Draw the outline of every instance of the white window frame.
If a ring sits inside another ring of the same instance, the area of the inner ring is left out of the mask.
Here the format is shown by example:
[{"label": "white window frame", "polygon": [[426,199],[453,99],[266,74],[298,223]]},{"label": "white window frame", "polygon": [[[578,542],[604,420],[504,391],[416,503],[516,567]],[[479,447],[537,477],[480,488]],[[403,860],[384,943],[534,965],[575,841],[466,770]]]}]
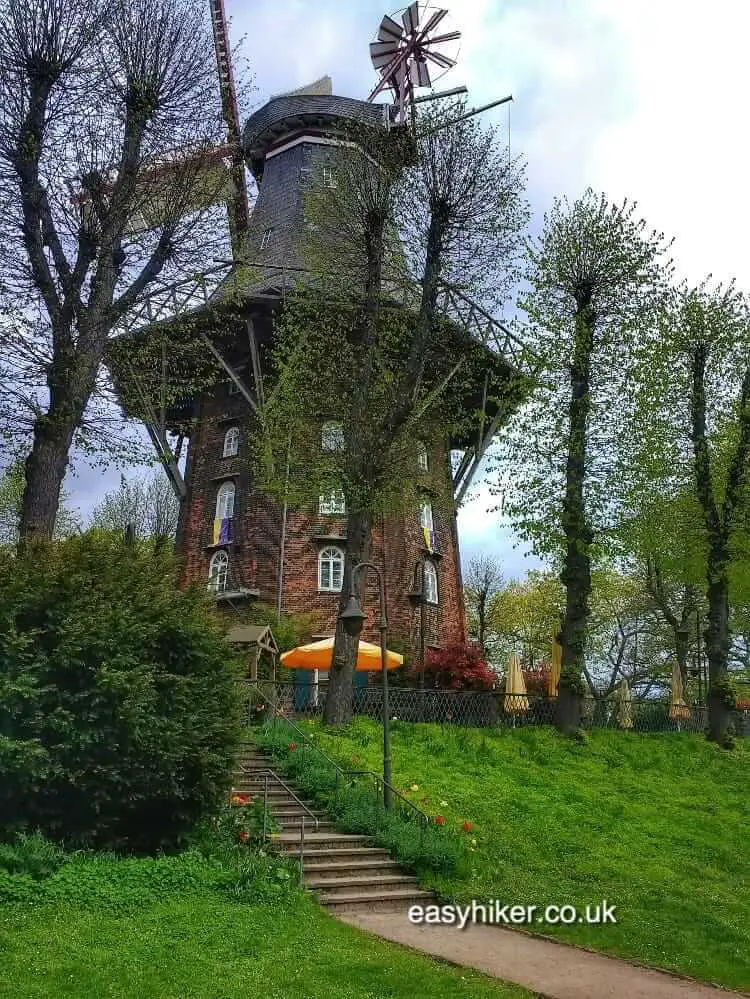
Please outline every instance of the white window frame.
[{"label": "white window frame", "polygon": [[418,449],[417,463],[420,470],[425,472],[429,472],[429,456],[427,448],[424,442],[419,442]]},{"label": "white window frame", "polygon": [[432,507],[428,500],[423,500],[420,504],[419,521],[422,528],[430,532],[434,532],[434,521]]},{"label": "white window frame", "polygon": [[437,569],[434,563],[430,561],[425,561],[423,569],[424,573],[423,584],[423,592],[425,602],[430,604],[437,605],[439,601],[439,594]]},{"label": "white window frame", "polygon": [[216,594],[221,593],[226,591],[228,584],[229,560],[228,554],[225,550],[221,549],[214,553],[209,564],[209,570],[208,589]]},{"label": "white window frame", "polygon": [[319,515],[346,515],[346,504],[343,492],[339,490],[335,490],[326,495],[320,495],[319,500]]},{"label": "white window frame", "polygon": [[273,231],[273,227],[268,227],[270,228],[265,229],[262,235],[261,239],[260,250],[266,249],[270,245],[272,237]]},{"label": "white window frame", "polygon": [[333,189],[337,186],[334,174],[333,167],[329,165],[324,165],[322,169],[323,182],[324,186],[330,189]]},{"label": "white window frame", "polygon": [[238,426],[232,426],[225,432],[222,457],[228,457],[237,456],[239,451],[239,442],[240,432]]},{"label": "white window frame", "polygon": [[[330,546],[321,550],[318,556],[318,588],[320,592],[340,593],[343,585],[345,555],[342,549]],[[340,577],[338,587],[335,584],[334,566],[340,562]],[[327,586],[324,580],[324,568],[327,568],[328,579]]]},{"label": "white window frame", "polygon": [[236,487],[233,480],[227,480],[221,484],[217,492],[215,515],[216,520],[232,519],[234,515],[234,511],[236,492]]},{"label": "white window frame", "polygon": [[335,452],[344,448],[344,429],[343,424],[339,421],[325,421],[322,426],[321,435],[321,445],[323,450],[327,452]]}]

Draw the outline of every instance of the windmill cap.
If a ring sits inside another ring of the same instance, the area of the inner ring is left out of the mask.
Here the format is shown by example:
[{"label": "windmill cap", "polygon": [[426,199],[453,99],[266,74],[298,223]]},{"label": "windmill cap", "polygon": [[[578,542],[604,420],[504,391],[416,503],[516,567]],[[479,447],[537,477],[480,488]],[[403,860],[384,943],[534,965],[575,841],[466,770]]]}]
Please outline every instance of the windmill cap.
[{"label": "windmill cap", "polygon": [[307,131],[334,135],[337,131],[337,123],[343,119],[363,122],[375,127],[385,125],[391,112],[391,106],[387,104],[377,104],[327,93],[307,93],[316,83],[297,92],[273,97],[247,120],[243,133],[243,150],[249,165],[257,179],[262,173],[264,160],[268,152],[286,138]]}]

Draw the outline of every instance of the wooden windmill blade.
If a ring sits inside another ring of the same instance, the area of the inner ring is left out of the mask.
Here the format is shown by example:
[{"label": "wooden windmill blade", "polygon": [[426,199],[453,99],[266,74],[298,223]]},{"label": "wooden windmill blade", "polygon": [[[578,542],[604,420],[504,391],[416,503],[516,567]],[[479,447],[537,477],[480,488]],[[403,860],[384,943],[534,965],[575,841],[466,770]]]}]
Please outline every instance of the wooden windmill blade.
[{"label": "wooden windmill blade", "polygon": [[227,204],[229,215],[233,250],[235,257],[240,253],[243,239],[249,224],[249,207],[244,158],[241,137],[241,127],[235,82],[231,62],[227,21],[224,0],[210,0],[210,6],[222,108],[222,112],[227,129],[228,144],[231,150],[231,165],[230,170],[232,189],[232,195]]}]

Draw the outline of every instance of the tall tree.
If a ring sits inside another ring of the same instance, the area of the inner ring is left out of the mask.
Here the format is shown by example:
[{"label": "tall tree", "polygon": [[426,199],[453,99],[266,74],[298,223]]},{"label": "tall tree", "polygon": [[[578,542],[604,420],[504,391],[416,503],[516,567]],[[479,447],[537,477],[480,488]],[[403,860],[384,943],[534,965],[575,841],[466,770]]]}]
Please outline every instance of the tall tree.
[{"label": "tall tree", "polygon": [[592,566],[597,550],[606,545],[618,494],[614,460],[625,417],[622,401],[625,396],[635,334],[653,310],[664,282],[667,245],[661,234],[650,232],[632,204],[615,205],[588,190],[577,202],[557,201],[545,220],[541,233],[529,246],[526,278],[530,288],[520,301],[529,319],[528,333],[541,360],[540,386],[532,403],[524,409],[503,451],[517,472],[508,511],[539,550],[553,555],[561,565],[567,600],[562,625],[562,667],[558,703],[560,727],[568,732],[577,726],[584,687],[581,673],[585,654]]},{"label": "tall tree", "polygon": [[482,555],[470,561],[464,582],[464,592],[467,608],[470,628],[481,648],[483,655],[487,658],[488,640],[488,614],[494,597],[502,587],[503,577],[499,564],[489,556]]},{"label": "tall tree", "polygon": [[[347,514],[347,555],[341,602],[345,607],[353,566],[368,559],[373,526],[378,516],[418,505],[415,484],[419,441],[445,439],[463,416],[457,410],[458,386],[486,364],[486,353],[440,314],[439,297],[446,288],[456,286],[490,304],[508,296],[519,255],[519,233],[526,219],[521,172],[508,158],[493,132],[482,128],[475,119],[457,120],[465,109],[453,107],[421,116],[416,141],[408,132],[352,129],[352,151],[337,162],[336,187],[315,184],[306,205],[310,237],[304,253],[317,285],[295,308],[287,308],[280,333],[277,386],[265,415],[266,447],[274,454],[273,469],[289,469],[280,486],[299,503],[317,502],[318,496],[338,489],[344,496]],[[348,721],[356,646],[338,625],[326,706],[327,723]],[[326,418],[342,424],[340,446],[321,450],[320,427]],[[446,480],[437,474],[425,487]]]},{"label": "tall tree", "polygon": [[31,400],[33,444],[26,460],[20,530],[23,537],[50,538],[71,447],[95,393],[109,336],[157,279],[195,267],[196,254],[204,255],[216,227],[205,227],[206,205],[215,201],[224,178],[205,169],[222,134],[208,11],[199,0],[92,0],[84,5],[74,0],[0,0],[0,234],[3,244],[0,284],[19,321],[0,325],[0,338],[10,345],[15,378],[24,371],[43,376],[43,391]]},{"label": "tall tree", "polygon": [[659,323],[640,347],[637,423],[652,457],[647,469],[653,480],[652,488],[674,501],[685,493],[692,498],[692,529],[704,558],[707,625],[704,635],[709,668],[709,736],[720,744],[727,744],[727,730],[733,696],[727,670],[731,650],[730,601],[733,578],[740,585],[742,553],[747,550],[748,482],[750,463],[750,312],[746,299],[733,287],[712,287],[706,284],[696,288],[678,287],[666,302]]}]

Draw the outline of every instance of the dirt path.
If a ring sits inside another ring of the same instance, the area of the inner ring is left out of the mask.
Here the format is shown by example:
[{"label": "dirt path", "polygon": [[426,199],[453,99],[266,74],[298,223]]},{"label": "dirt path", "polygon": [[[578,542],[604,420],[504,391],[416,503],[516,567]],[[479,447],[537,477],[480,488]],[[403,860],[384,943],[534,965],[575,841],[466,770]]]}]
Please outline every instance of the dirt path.
[{"label": "dirt path", "polygon": [[679,979],[668,974],[635,966],[623,961],[494,926],[474,924],[462,930],[446,926],[421,926],[410,923],[405,910],[396,912],[336,912],[337,918],[379,936],[425,952],[435,957],[480,970],[492,976],[520,985],[554,999],[726,999],[733,995],[747,995]]}]

